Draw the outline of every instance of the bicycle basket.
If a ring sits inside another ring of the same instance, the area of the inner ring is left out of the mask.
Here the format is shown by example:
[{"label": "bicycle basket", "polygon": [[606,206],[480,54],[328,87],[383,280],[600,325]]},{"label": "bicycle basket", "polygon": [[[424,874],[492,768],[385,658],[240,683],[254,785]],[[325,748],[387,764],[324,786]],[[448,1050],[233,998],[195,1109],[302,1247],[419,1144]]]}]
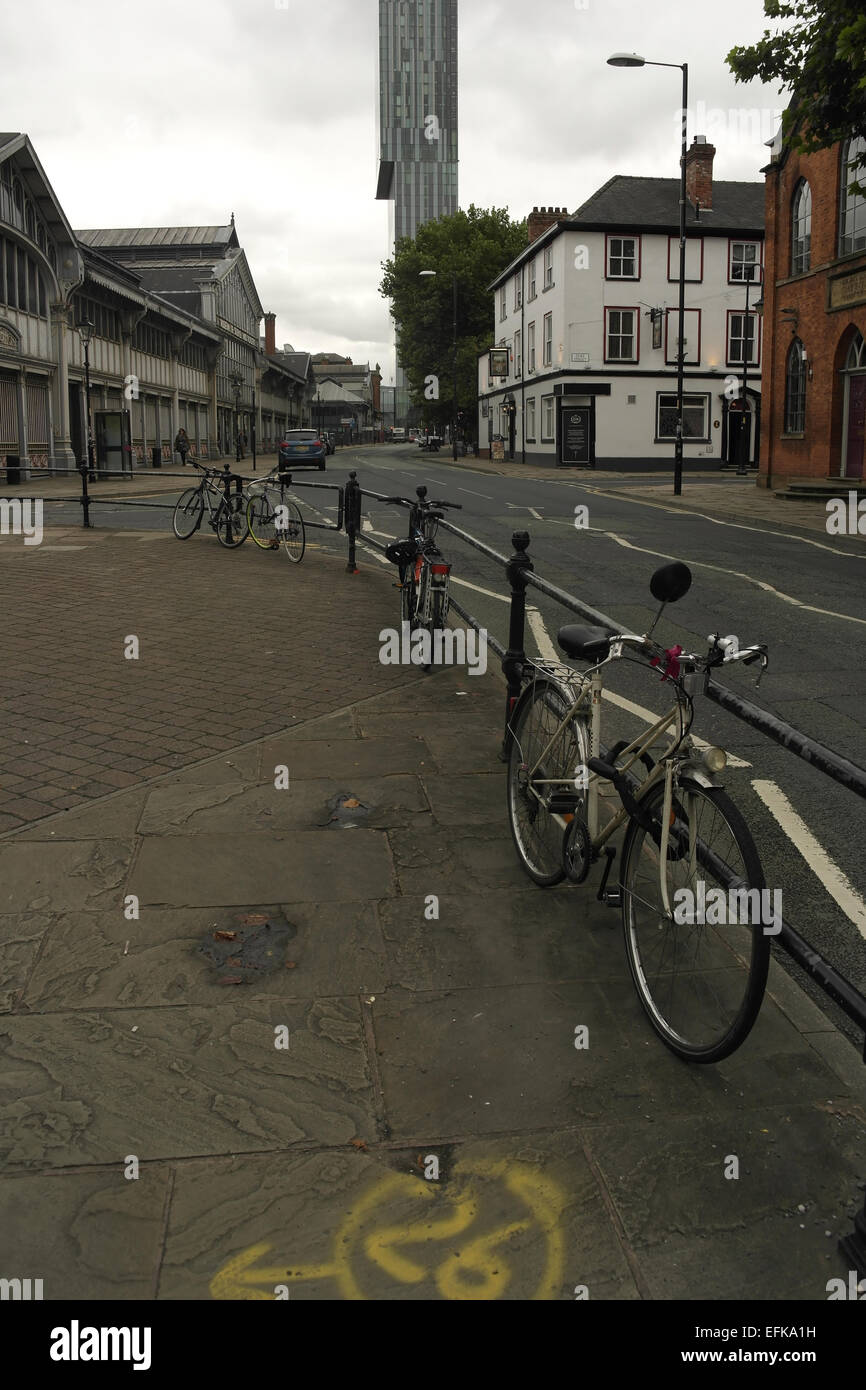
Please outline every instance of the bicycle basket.
[{"label": "bicycle basket", "polygon": [[406,539],[390,543],[385,551],[386,556],[389,561],[403,568],[409,566],[416,557],[417,549],[414,541]]}]

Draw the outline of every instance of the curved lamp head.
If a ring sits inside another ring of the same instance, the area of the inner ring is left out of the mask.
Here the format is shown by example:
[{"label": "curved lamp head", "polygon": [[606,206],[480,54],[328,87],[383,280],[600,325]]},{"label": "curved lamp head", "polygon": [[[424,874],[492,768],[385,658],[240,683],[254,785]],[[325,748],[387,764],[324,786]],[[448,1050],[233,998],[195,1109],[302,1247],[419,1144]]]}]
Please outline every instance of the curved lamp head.
[{"label": "curved lamp head", "polygon": [[438,273],[434,270],[423,270],[419,272],[419,278],[424,277],[435,277]]},{"label": "curved lamp head", "polygon": [[81,338],[83,344],[86,348],[91,340],[94,328],[94,324],[89,319],[85,318],[76,323],[76,328]]},{"label": "curved lamp head", "polygon": [[643,57],[634,53],[625,53],[620,52],[612,54],[606,61],[608,65],[623,67],[639,67],[645,65],[646,61]]}]

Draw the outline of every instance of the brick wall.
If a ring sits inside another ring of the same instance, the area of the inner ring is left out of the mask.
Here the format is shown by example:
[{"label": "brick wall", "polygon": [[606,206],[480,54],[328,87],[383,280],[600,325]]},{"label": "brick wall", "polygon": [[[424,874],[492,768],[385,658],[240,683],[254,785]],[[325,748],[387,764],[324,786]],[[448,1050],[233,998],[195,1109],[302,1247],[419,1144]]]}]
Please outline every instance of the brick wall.
[{"label": "brick wall", "polygon": [[[840,373],[852,338],[858,329],[866,338],[866,302],[829,310],[829,281],[838,274],[866,268],[866,252],[840,258],[837,253],[841,178],[839,145],[812,155],[789,154],[768,168],[766,179],[766,256],[764,294],[764,357],[762,371],[762,430],[759,484],[779,489],[795,479],[839,477],[842,468],[844,379]],[[805,432],[801,438],[784,435],[785,372],[787,355],[796,334],[807,353]],[[800,178],[808,180],[812,195],[811,269],[793,278],[791,272],[792,201]],[[793,311],[790,322],[782,322],[787,310]]]}]

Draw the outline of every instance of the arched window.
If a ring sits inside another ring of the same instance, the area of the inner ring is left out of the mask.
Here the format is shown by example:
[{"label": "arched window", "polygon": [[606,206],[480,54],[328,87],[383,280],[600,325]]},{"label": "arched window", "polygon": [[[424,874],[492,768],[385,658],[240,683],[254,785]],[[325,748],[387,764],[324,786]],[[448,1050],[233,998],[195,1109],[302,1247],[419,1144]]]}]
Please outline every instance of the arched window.
[{"label": "arched window", "polygon": [[860,156],[866,154],[866,138],[859,136],[844,142],[841,152],[841,181],[839,235],[839,254],[843,255],[866,249],[866,197],[862,194],[849,192],[849,186],[854,179],[866,185],[866,163],[857,167]]},{"label": "arched window", "polygon": [[806,360],[802,342],[797,337],[792,343],[787,356],[785,384],[784,433],[804,434],[805,422]]},{"label": "arched window", "polygon": [[792,202],[791,274],[801,274],[810,268],[811,234],[811,218],[812,202],[810,185],[802,179],[797,186]]},{"label": "arched window", "polygon": [[850,371],[866,370],[866,344],[861,334],[857,332],[851,342],[846,358],[843,370]]}]

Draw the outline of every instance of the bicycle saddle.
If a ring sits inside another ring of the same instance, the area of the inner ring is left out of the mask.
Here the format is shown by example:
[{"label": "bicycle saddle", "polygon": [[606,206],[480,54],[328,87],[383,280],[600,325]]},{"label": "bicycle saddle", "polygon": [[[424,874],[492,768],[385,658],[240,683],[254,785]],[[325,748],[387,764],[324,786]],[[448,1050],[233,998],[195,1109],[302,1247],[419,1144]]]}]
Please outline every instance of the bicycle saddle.
[{"label": "bicycle saddle", "polygon": [[558,632],[557,639],[559,646],[569,657],[589,659],[595,661],[608,657],[611,637],[606,630],[596,626],[571,624],[562,627]]}]

